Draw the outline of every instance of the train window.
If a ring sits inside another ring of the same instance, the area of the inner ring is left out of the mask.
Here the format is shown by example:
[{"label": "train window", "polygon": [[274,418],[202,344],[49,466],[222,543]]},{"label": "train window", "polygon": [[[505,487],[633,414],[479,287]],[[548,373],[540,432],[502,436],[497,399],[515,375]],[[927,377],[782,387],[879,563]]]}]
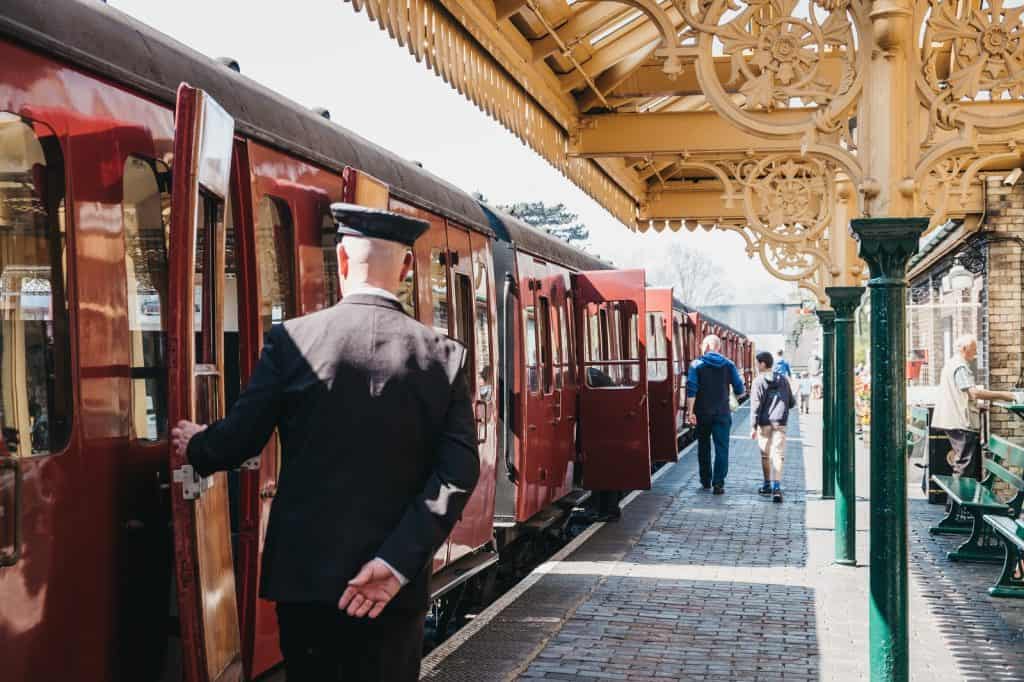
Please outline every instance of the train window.
[{"label": "train window", "polygon": [[647,317],[647,343],[648,365],[648,381],[662,381],[667,379],[669,363],[666,334],[665,333],[665,320],[663,312],[648,312]]},{"label": "train window", "polygon": [[433,314],[433,328],[440,333],[449,335],[448,308],[448,294],[447,275],[444,257],[441,248],[433,248],[431,252],[430,265],[430,290]]},{"label": "train window", "polygon": [[589,340],[584,355],[584,369],[587,385],[592,388],[622,388],[636,386],[639,382],[640,370],[637,331],[637,307],[632,301],[611,301],[598,304],[589,304],[585,313],[585,330]]},{"label": "train window", "polygon": [[563,347],[562,349],[566,367],[565,383],[571,385],[575,385],[575,328],[572,299],[567,296],[565,300],[565,310],[561,320],[562,328]]},{"label": "train window", "polygon": [[563,320],[564,316],[559,306],[556,305],[551,308],[554,319],[551,333],[552,339],[552,360],[554,376],[554,382],[555,388],[563,388],[563,373],[565,369],[564,346],[564,327]]},{"label": "train window", "polygon": [[126,266],[129,345],[131,368],[131,415],[130,424],[132,437],[140,440],[157,441],[167,438],[167,421],[166,326],[168,274],[167,252],[170,198],[165,186],[161,187],[159,178],[168,178],[166,167],[160,162],[129,156],[126,161],[123,174],[123,194],[122,203]]},{"label": "train window", "polygon": [[675,374],[680,375],[683,371],[683,350],[684,338],[681,325],[678,319],[674,319],[673,324],[673,333],[674,367]]},{"label": "train window", "polygon": [[415,259],[413,258],[412,263],[412,267],[410,267],[405,279],[400,284],[396,295],[407,315],[416,318],[415,291]]},{"label": "train window", "polygon": [[549,299],[543,296],[538,298],[540,303],[538,315],[539,319],[538,332],[540,344],[540,356],[542,367],[542,376],[543,390],[545,394],[550,394],[553,388],[552,352],[551,337],[551,311]]},{"label": "train window", "polygon": [[[469,355],[467,366],[471,368],[476,367],[475,355],[476,351],[472,332],[474,323],[472,302],[474,294],[469,276],[463,273],[453,272],[452,282],[453,286],[454,320],[455,325],[454,338],[465,346]],[[470,379],[470,386],[474,389],[477,384],[475,372]]]},{"label": "train window", "polygon": [[537,324],[535,307],[530,305],[525,307],[525,351],[527,382],[528,392],[535,393],[539,391],[538,358]]},{"label": "train window", "polygon": [[336,225],[330,212],[326,209],[321,218],[321,243],[323,264],[324,307],[331,307],[339,301],[340,295],[340,290],[336,246]]},{"label": "train window", "polygon": [[56,136],[42,125],[0,112],[0,235],[0,422],[7,451],[13,456],[40,455],[58,451],[66,445],[70,432],[72,401],[68,307],[65,291],[66,241],[64,207],[64,163]]},{"label": "train window", "polygon": [[491,355],[489,288],[489,281],[487,265],[474,253],[474,273],[476,289],[474,299],[475,336],[478,385],[478,399],[483,400],[490,400],[493,392],[493,369]]},{"label": "train window", "polygon": [[284,201],[270,196],[263,196],[258,205],[255,222],[255,232],[259,286],[259,312],[263,334],[269,332],[272,325],[280,323],[296,316],[294,284],[294,228],[290,209]]}]

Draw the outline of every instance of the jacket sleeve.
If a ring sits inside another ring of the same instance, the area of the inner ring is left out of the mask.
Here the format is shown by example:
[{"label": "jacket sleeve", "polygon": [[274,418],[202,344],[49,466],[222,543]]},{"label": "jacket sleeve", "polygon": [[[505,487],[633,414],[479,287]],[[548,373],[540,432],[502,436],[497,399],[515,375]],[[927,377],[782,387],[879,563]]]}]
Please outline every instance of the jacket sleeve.
[{"label": "jacket sleeve", "polygon": [[258,456],[276,428],[282,405],[283,383],[280,362],[280,350],[286,337],[283,326],[274,326],[268,335],[260,357],[247,385],[234,404],[226,417],[211,424],[203,431],[196,434],[189,442],[187,453],[189,461],[201,476],[207,476],[215,472],[229,470],[237,467],[250,458]]},{"label": "jacket sleeve", "polygon": [[387,538],[376,555],[403,576],[411,579],[420,573],[452,530],[477,483],[480,469],[476,427],[464,368],[459,371],[452,384],[449,405],[443,429],[437,446],[435,466],[422,491],[409,505],[398,525]]},{"label": "jacket sleeve", "polygon": [[731,373],[733,390],[736,397],[738,398],[746,393],[746,387],[742,378],[740,375],[738,370],[734,364],[730,363],[730,367]]},{"label": "jacket sleeve", "polygon": [[794,394],[792,390],[792,386],[788,380],[786,380],[785,385],[785,389],[787,393],[787,404],[789,409],[796,407],[797,402]]},{"label": "jacket sleeve", "polygon": [[750,411],[752,429],[756,429],[762,396],[761,396],[763,384],[760,378],[754,380],[751,390]]},{"label": "jacket sleeve", "polygon": [[697,394],[699,387],[699,382],[696,362],[690,364],[687,372],[686,389],[686,398],[694,398]]}]

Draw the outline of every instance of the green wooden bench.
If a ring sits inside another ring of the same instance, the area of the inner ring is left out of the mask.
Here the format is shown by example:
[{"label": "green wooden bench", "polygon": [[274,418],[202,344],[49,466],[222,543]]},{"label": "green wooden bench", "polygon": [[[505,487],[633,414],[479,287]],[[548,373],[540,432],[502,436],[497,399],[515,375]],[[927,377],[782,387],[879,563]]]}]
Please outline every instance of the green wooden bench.
[{"label": "green wooden bench", "polygon": [[1021,563],[1024,558],[1024,525],[1020,521],[1002,516],[984,515],[983,520],[996,534],[1003,544],[1004,552],[1004,561],[1003,570],[996,584],[988,589],[989,594],[994,597],[1024,598],[1024,572],[1022,572]]},{"label": "green wooden bench", "polygon": [[[1024,467],[1024,448],[997,436],[991,436],[987,445],[992,458],[984,458],[985,479],[981,481],[967,477],[932,475],[932,480],[946,492],[948,499],[947,516],[929,531],[933,533],[950,533],[969,524],[970,532],[969,538],[955,550],[946,555],[951,560],[997,563],[1003,560],[1002,544],[990,526],[981,519],[985,515],[1015,518],[1020,514],[1024,496],[1024,480],[1008,470],[1007,466]],[[1007,503],[1002,501],[991,491],[997,480],[1003,481],[1017,492]]]}]

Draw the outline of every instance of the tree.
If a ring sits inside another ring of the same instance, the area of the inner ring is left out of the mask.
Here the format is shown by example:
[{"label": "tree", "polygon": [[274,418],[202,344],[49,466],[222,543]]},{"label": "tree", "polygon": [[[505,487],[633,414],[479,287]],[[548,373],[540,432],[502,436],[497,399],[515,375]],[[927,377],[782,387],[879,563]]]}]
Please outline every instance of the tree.
[{"label": "tree", "polygon": [[579,221],[577,214],[570,212],[564,204],[549,205],[539,202],[521,202],[498,207],[503,210],[533,226],[544,230],[568,243],[586,241],[589,236],[589,231],[583,223]]},{"label": "tree", "polygon": [[675,242],[663,251],[657,262],[646,262],[648,279],[658,286],[673,286],[675,296],[690,306],[712,305],[727,303],[735,298],[733,287],[729,283],[727,274],[723,268],[715,263],[704,253]]}]

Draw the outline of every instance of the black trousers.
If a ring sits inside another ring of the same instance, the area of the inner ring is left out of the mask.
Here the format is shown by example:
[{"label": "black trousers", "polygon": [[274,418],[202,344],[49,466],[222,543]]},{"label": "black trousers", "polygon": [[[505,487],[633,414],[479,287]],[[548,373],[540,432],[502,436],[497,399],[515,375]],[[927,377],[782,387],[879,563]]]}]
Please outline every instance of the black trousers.
[{"label": "black trousers", "polygon": [[976,432],[956,429],[950,429],[946,433],[955,455],[955,461],[951,463],[955,474],[978,479],[981,477],[981,451],[980,434]]},{"label": "black trousers", "polygon": [[425,611],[385,611],[376,619],[350,617],[338,610],[335,604],[313,603],[279,603],[277,609],[281,649],[285,662],[287,682],[415,682],[419,677],[424,631]]}]

